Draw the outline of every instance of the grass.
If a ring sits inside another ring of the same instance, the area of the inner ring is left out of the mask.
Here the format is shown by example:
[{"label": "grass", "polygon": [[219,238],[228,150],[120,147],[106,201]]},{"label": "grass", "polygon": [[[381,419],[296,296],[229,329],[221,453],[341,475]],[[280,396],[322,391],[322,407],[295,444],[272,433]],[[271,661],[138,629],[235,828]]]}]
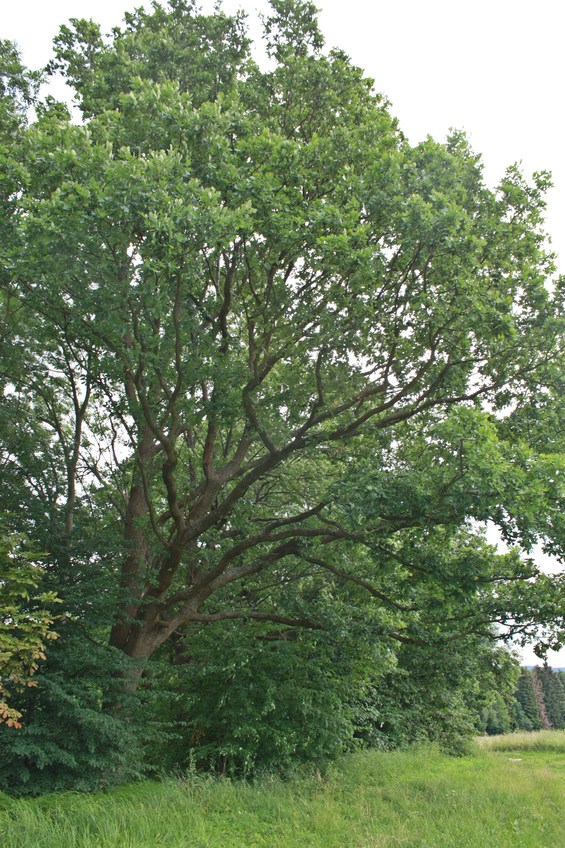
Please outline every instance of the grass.
[{"label": "grass", "polygon": [[530,752],[534,751],[565,753],[565,731],[541,731],[534,733],[516,733],[499,736],[483,737],[480,741],[481,746],[491,751],[511,752]]},{"label": "grass", "polygon": [[367,752],[345,757],[322,778],[316,774],[287,781],[267,778],[252,785],[196,776],[130,785],[98,796],[63,793],[32,800],[14,800],[0,795],[0,848],[224,848],[394,848],[564,848],[563,811],[565,799],[565,733],[517,735],[491,740],[470,756],[459,759],[448,758],[432,748],[389,753]]}]

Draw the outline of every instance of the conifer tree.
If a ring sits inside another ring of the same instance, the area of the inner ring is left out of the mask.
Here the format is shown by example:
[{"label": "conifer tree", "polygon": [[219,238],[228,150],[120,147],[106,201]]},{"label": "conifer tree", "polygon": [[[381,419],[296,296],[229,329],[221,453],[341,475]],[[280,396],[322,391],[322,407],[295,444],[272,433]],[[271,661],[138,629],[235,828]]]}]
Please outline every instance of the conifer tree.
[{"label": "conifer tree", "polygon": [[533,676],[532,672],[526,668],[522,668],[515,692],[516,705],[515,710],[515,718],[517,729],[526,730],[535,730],[540,729],[544,726],[541,715],[539,701],[536,695]]},{"label": "conifer tree", "polygon": [[561,681],[558,674],[554,673],[553,669],[546,664],[542,668],[536,669],[536,674],[540,682],[548,718],[551,724],[554,729],[565,729],[565,692]]},{"label": "conifer tree", "polygon": [[545,700],[541,679],[539,673],[541,668],[537,667],[532,671],[532,683],[543,729],[554,729],[549,717]]}]

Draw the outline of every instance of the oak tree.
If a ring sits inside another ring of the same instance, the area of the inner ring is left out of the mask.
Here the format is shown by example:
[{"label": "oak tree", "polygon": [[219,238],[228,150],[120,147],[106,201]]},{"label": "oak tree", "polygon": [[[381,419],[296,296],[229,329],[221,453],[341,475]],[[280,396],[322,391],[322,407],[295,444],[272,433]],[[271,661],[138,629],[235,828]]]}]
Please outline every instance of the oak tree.
[{"label": "oak tree", "polygon": [[[461,133],[410,146],[372,82],[339,50],[325,51],[311,2],[275,0],[265,26],[269,58],[266,69],[254,61],[243,15],[201,14],[191,0],[171,0],[127,15],[124,26],[105,37],[93,21],[75,20],[60,29],[51,71],[62,71],[75,93],[79,122],[60,103],[44,102],[17,145],[6,145],[10,224],[2,248],[4,297],[13,307],[9,351],[25,351],[27,366],[16,373],[6,397],[30,404],[28,418],[15,421],[22,434],[32,418],[44,444],[25,486],[65,579],[103,567],[114,608],[109,644],[143,664],[166,640],[189,637],[191,625],[217,621],[270,622],[274,630],[334,627],[331,611],[388,644],[438,644],[471,634],[530,633],[547,624],[555,641],[563,627],[563,581],[542,575],[527,554],[537,540],[558,556],[563,550],[563,463],[558,427],[563,335],[562,291],[542,229],[547,173],[536,173],[530,183],[512,166],[494,190],[484,183],[481,162]],[[500,555],[481,535],[485,522],[493,522],[515,549]],[[10,448],[11,467],[25,467],[26,453]]]}]

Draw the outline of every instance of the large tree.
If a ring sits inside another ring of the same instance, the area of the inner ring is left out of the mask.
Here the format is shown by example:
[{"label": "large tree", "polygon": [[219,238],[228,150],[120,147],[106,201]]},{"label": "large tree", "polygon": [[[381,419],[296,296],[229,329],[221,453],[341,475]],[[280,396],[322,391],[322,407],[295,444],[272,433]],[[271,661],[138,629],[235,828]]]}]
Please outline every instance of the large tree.
[{"label": "large tree", "polygon": [[[563,545],[563,466],[558,435],[563,293],[542,233],[546,173],[529,182],[512,166],[494,191],[483,182],[481,163],[461,134],[410,146],[369,79],[340,51],[325,52],[311,3],[274,0],[265,28],[270,60],[266,71],[253,62],[242,16],[201,15],[191,1],[174,0],[126,16],[124,28],[104,38],[93,22],[75,20],[61,29],[51,70],[61,70],[74,90],[83,121],[74,123],[61,103],[45,102],[19,144],[6,147],[11,222],[2,247],[4,296],[14,315],[8,353],[25,349],[27,367],[16,370],[6,397],[30,410],[15,419],[17,436],[5,449],[11,471],[20,467],[30,520],[67,584],[101,568],[114,606],[109,642],[140,665],[169,639],[187,636],[191,623],[233,619],[273,622],[274,628],[333,627],[332,608],[375,639],[421,645],[492,632],[492,623],[523,635],[548,624],[555,640],[563,623],[563,582],[543,576],[517,549],[501,556],[480,535],[487,520],[497,524],[506,540],[528,552],[537,540],[559,556]],[[38,450],[29,458],[29,432],[37,432]]]}]

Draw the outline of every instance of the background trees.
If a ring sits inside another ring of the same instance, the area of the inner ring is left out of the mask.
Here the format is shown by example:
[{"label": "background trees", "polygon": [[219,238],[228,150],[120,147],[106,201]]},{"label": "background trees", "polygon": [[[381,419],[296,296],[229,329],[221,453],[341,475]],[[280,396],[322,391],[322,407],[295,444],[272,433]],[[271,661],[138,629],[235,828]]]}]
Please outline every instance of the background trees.
[{"label": "background trees", "polygon": [[61,638],[61,656],[82,637],[112,657],[126,657],[121,696],[112,693],[111,675],[93,685],[98,702],[118,714],[143,674],[144,687],[166,657],[216,669],[226,660],[203,656],[209,625],[225,621],[226,647],[241,642],[261,667],[258,648],[248,645],[248,631],[269,642],[289,672],[322,640],[320,674],[336,659],[332,634],[368,659],[361,674],[350,656],[342,666],[360,691],[389,671],[402,652],[494,639],[493,625],[526,636],[547,625],[547,639],[559,640],[563,625],[563,581],[543,576],[517,549],[503,555],[487,544],[478,525],[495,522],[506,540],[527,552],[537,539],[555,555],[563,552],[563,463],[558,435],[562,308],[560,283],[547,284],[554,270],[541,228],[547,175],[537,174],[530,185],[514,167],[493,192],[483,184],[480,161],[460,134],[410,147],[369,80],[339,51],[325,53],[311,4],[275,1],[265,28],[272,62],[266,71],[254,63],[242,16],[201,15],[192,3],[177,1],[127,15],[124,27],[105,39],[93,22],[74,21],[60,30],[51,70],[60,69],[75,90],[84,121],[73,124],[65,107],[48,100],[19,139],[4,144],[9,220],[3,250],[5,303],[10,305],[5,354],[25,364],[10,371],[7,402],[21,410],[2,446],[33,536],[50,555],[47,578],[68,608],[69,636]]}]

